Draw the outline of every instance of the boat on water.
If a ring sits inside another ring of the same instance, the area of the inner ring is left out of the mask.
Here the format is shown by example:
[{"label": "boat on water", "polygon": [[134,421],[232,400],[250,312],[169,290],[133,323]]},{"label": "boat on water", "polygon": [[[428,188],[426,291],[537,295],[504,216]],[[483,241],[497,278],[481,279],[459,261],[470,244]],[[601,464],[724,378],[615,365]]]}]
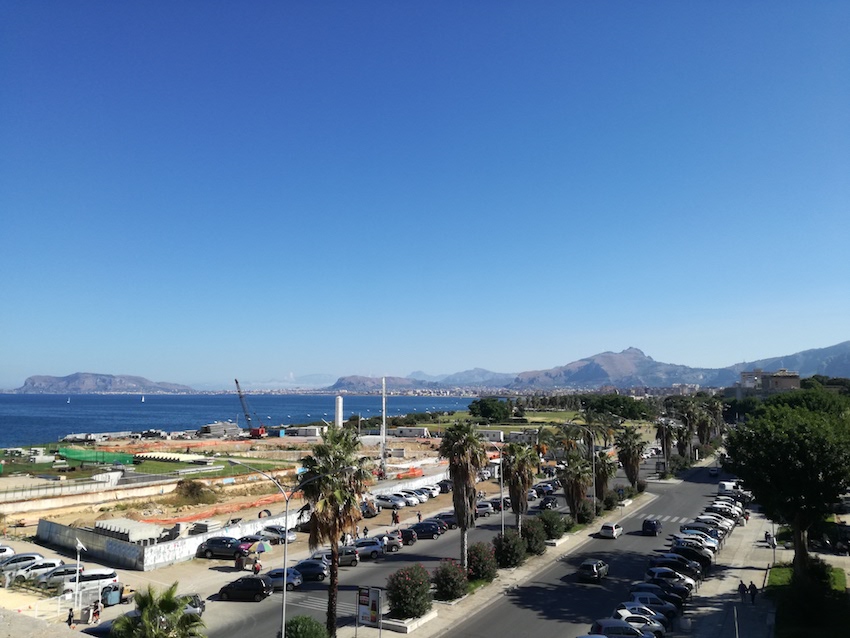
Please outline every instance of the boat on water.
[{"label": "boat on water", "polygon": [[145,401],[145,397],[143,394],[141,397],[141,403],[144,403]]}]

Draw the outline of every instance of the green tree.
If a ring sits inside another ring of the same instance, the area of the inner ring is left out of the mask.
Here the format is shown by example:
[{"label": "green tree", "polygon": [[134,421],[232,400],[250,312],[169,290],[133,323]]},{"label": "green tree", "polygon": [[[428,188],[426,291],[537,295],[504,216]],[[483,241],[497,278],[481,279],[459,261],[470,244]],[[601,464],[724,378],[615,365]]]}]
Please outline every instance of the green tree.
[{"label": "green tree", "polygon": [[558,471],[558,475],[565,493],[565,497],[573,519],[578,520],[580,504],[586,499],[587,490],[593,482],[593,474],[590,462],[580,453],[573,451],[568,454],[565,459],[565,467]]},{"label": "green tree", "polygon": [[[660,443],[662,448],[664,458],[669,461],[672,455],[674,429],[669,419],[665,417],[661,417],[656,420],[655,436]],[[666,471],[670,471],[668,467]]]},{"label": "green tree", "polygon": [[204,623],[198,615],[184,613],[186,604],[184,599],[176,594],[178,583],[176,582],[162,592],[151,586],[136,592],[135,599],[136,606],[139,613],[135,615],[122,615],[114,621],[110,635],[114,638],[203,638]]},{"label": "green tree", "polygon": [[[312,617],[305,615],[299,615],[286,620],[285,638],[328,638],[327,628]],[[278,631],[278,637],[281,632]]]},{"label": "green tree", "polygon": [[538,462],[538,458],[533,449],[528,445],[516,443],[508,443],[502,449],[502,468],[504,479],[507,485],[511,503],[511,507],[516,519],[517,532],[521,532],[522,524],[522,516],[528,512],[528,491],[534,483],[534,468]]},{"label": "green tree", "polygon": [[461,532],[460,561],[463,568],[468,570],[468,530],[475,527],[476,479],[479,472],[487,463],[484,442],[475,430],[473,425],[468,423],[458,423],[447,428],[441,441],[439,452],[442,457],[447,459],[449,475],[453,483],[452,498],[458,525]]},{"label": "green tree", "polygon": [[765,410],[762,415],[730,432],[725,446],[730,457],[726,467],[741,478],[769,518],[775,521],[784,521],[791,526],[795,554],[793,564],[795,577],[804,583],[808,577],[809,558],[807,548],[807,532],[814,523],[823,519],[850,484],[850,423],[846,417],[785,406],[774,406]]},{"label": "green tree", "polygon": [[614,440],[617,447],[619,460],[622,464],[627,478],[633,487],[635,487],[639,478],[640,464],[646,444],[637,428],[633,426],[627,426],[620,431]]},{"label": "green tree", "polygon": [[355,526],[361,518],[360,499],[372,477],[368,467],[369,459],[358,455],[360,444],[356,430],[349,428],[340,428],[333,424],[327,428],[322,437],[322,442],[314,446],[312,454],[302,459],[302,464],[306,471],[302,476],[303,490],[306,500],[313,506],[309,525],[309,546],[312,552],[324,545],[330,545],[331,556],[326,627],[330,638],[336,636],[336,629],[339,571],[338,541],[344,532],[355,532]]},{"label": "green tree", "polygon": [[492,422],[499,422],[508,420],[511,414],[511,409],[507,402],[491,397],[488,397],[474,400],[468,407],[471,416],[480,417]]}]

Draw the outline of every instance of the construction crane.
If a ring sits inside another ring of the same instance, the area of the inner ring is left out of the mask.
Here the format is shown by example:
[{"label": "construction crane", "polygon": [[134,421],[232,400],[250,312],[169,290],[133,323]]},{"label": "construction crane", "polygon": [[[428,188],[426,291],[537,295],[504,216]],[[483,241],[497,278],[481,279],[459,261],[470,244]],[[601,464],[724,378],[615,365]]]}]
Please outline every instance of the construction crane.
[{"label": "construction crane", "polygon": [[251,438],[263,438],[267,436],[266,428],[259,423],[255,424],[254,423],[250,415],[250,411],[245,397],[236,378],[235,382],[239,399],[242,406],[246,421],[246,426],[249,431]]}]

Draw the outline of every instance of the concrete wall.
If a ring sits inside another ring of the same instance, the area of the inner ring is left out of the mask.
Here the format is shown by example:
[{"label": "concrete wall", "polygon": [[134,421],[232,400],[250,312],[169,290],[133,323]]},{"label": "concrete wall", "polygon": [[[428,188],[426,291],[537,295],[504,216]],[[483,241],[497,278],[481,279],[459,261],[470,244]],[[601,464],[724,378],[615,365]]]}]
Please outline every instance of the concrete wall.
[{"label": "concrete wall", "polygon": [[101,483],[69,485],[72,489],[67,491],[65,495],[49,498],[33,498],[26,500],[16,500],[0,503],[0,513],[12,516],[61,508],[83,505],[94,505],[117,502],[124,499],[148,498],[152,496],[170,493],[176,488],[176,480],[171,478],[169,482],[163,482],[158,484],[139,487],[132,487],[109,489]]}]

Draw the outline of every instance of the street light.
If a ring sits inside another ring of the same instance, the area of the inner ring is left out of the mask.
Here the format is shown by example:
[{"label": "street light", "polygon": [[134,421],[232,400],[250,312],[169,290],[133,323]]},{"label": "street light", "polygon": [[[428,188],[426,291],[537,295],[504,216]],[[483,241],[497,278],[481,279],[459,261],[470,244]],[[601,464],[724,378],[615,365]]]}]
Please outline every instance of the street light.
[{"label": "street light", "polygon": [[493,441],[490,442],[499,453],[499,473],[500,495],[501,532],[503,538],[505,534],[505,519],[504,482],[504,473],[502,451]]},{"label": "street light", "polygon": [[304,486],[320,479],[355,469],[351,467],[343,468],[333,474],[323,474],[314,476],[300,483],[288,493],[285,490],[279,481],[271,475],[263,471],[237,460],[229,459],[230,465],[240,465],[267,478],[276,486],[283,496],[285,500],[284,523],[285,531],[283,541],[284,548],[283,557],[283,579],[282,602],[281,638],[285,637],[287,583],[288,571],[287,573],[288,554],[288,540],[286,536],[289,530],[288,523],[288,518],[289,506],[293,495],[299,492]]}]

